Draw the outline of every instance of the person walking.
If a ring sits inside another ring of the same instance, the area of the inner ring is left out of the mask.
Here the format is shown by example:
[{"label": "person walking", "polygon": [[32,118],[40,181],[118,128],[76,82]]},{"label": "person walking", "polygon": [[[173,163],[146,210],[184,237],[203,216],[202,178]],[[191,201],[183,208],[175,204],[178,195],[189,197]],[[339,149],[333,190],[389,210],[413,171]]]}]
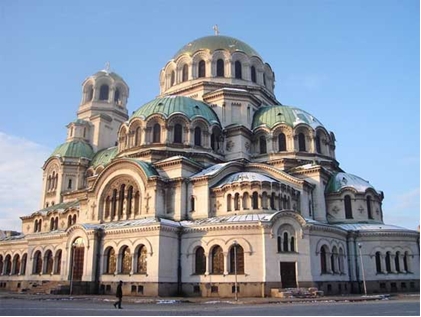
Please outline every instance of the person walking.
[{"label": "person walking", "polygon": [[123,282],[121,281],[120,281],[117,287],[116,296],[118,299],[119,300],[114,303],[114,306],[116,309],[118,304],[118,309],[122,309],[121,305],[122,301],[123,294],[122,291],[122,286]]}]

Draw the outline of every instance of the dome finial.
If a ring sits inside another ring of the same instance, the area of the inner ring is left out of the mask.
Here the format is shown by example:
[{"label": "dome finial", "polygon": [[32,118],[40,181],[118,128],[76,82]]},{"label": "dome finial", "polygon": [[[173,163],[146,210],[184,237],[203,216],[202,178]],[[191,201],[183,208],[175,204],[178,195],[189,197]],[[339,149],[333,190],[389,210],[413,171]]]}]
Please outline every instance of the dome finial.
[{"label": "dome finial", "polygon": [[216,23],[213,27],[213,29],[215,33],[215,35],[219,35],[220,32],[219,31],[218,25]]},{"label": "dome finial", "polygon": [[110,71],[110,62],[107,61],[105,65],[105,70],[108,74]]}]

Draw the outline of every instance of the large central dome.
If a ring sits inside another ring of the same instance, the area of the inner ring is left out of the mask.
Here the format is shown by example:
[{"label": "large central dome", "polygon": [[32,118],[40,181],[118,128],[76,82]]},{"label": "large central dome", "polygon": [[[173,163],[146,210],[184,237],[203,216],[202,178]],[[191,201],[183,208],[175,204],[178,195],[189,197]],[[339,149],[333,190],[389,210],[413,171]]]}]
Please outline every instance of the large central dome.
[{"label": "large central dome", "polygon": [[243,52],[249,56],[258,56],[261,60],[261,56],[251,47],[247,44],[237,39],[231,37],[218,35],[214,35],[212,36],[207,36],[200,38],[188,43],[183,47],[174,55],[173,59],[176,59],[183,54],[187,54],[191,56],[196,52],[200,50],[207,50],[211,53],[217,50],[226,50],[232,53],[238,51]]}]

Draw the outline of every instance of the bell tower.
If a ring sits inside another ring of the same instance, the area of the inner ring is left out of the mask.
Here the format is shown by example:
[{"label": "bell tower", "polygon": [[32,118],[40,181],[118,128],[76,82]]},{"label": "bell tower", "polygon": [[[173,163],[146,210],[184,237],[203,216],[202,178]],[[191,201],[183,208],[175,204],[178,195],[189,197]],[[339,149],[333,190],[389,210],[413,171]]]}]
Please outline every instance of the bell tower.
[{"label": "bell tower", "polygon": [[106,68],[85,79],[82,85],[82,99],[77,114],[79,122],[86,122],[84,138],[93,148],[94,152],[116,145],[118,139],[117,135],[120,125],[128,119],[127,101],[129,96],[129,87],[121,77],[110,70],[108,62]]}]

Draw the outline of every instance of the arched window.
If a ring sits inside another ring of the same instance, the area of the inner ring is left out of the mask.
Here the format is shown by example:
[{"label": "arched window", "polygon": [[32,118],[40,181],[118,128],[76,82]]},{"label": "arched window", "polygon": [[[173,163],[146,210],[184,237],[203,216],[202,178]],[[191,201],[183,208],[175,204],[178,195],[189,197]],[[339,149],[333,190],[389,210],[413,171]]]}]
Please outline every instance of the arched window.
[{"label": "arched window", "polygon": [[282,240],[281,236],[278,235],[277,238],[277,252],[282,252]]},{"label": "arched window", "polygon": [[387,251],[385,260],[386,264],[386,271],[389,273],[391,273],[391,254],[392,253],[388,252]]},{"label": "arched window", "polygon": [[53,260],[53,256],[51,250],[47,250],[44,257],[45,265],[45,269],[44,273],[47,274],[51,274],[53,271],[53,265],[54,261]]},{"label": "arched window", "polygon": [[[21,275],[25,275],[26,273],[27,258],[27,254],[26,253],[22,256],[21,267]],[[0,271],[1,273],[1,268]]]},{"label": "arched window", "polygon": [[93,87],[91,86],[89,86],[87,92],[87,100],[86,100],[87,102],[92,101],[93,97]]},{"label": "arched window", "polygon": [[141,128],[139,127],[136,128],[135,137],[135,142],[134,142],[135,144],[133,145],[137,146],[140,145],[141,133]]},{"label": "arched window", "polygon": [[196,210],[195,205],[195,198],[193,195],[190,199],[191,209],[191,211],[195,211]]},{"label": "arched window", "polygon": [[331,269],[333,272],[337,272],[337,268],[336,266],[337,260],[336,260],[338,257],[337,248],[335,247],[333,247],[332,252],[330,257],[331,259]]},{"label": "arched window", "polygon": [[42,228],[42,220],[41,218],[38,222],[38,232],[41,232]]},{"label": "arched window", "polygon": [[157,122],[153,127],[153,143],[160,143],[161,141],[160,142],[161,136],[161,127]]},{"label": "arched window", "polygon": [[77,219],[76,215],[73,215],[72,220],[72,224],[76,224],[76,219]]},{"label": "arched window", "polygon": [[258,209],[258,197],[259,199],[258,195],[259,196],[257,192],[253,192],[252,199],[252,209]]},{"label": "arched window", "polygon": [[180,124],[175,124],[174,129],[174,143],[182,143],[182,125]]},{"label": "arched window", "polygon": [[320,251],[321,269],[321,273],[323,274],[327,273],[327,254],[326,247],[324,246],[322,246]]},{"label": "arched window", "polygon": [[126,246],[124,247],[123,248],[121,254],[122,258],[121,259],[121,263],[120,272],[123,274],[128,274],[131,272],[132,262],[132,256],[130,252],[130,248]]},{"label": "arched window", "polygon": [[275,210],[275,194],[273,191],[270,197],[270,208],[273,210]]},{"label": "arched window", "polygon": [[257,79],[256,81],[256,70],[255,66],[251,66],[251,78],[252,82],[256,83]]},{"label": "arched window", "polygon": [[376,252],[375,256],[376,270],[377,273],[382,273],[381,264],[381,256],[380,252]]},{"label": "arched window", "polygon": [[236,193],[234,197],[234,210],[239,210],[240,208],[240,197],[239,193]]},{"label": "arched window", "polygon": [[242,66],[240,61],[236,61],[235,64],[235,78],[238,79],[242,79]]},{"label": "arched window", "polygon": [[184,64],[182,70],[182,82],[184,82],[188,80],[188,65],[186,64]]},{"label": "arched window", "polygon": [[100,87],[100,93],[99,100],[106,101],[108,100],[109,96],[109,89],[108,85],[105,84]]},{"label": "arched window", "polygon": [[304,152],[306,151],[306,147],[305,136],[303,133],[299,133],[298,137],[299,147],[299,151],[303,151]]},{"label": "arched window", "polygon": [[119,197],[119,204],[118,217],[119,219],[122,218],[123,214],[124,201],[125,197],[125,184],[123,184],[120,186]]},{"label": "arched window", "polygon": [[3,262],[3,257],[4,256],[0,255],[0,276],[2,274],[3,270],[4,263]]},{"label": "arched window", "polygon": [[373,219],[372,211],[371,206],[371,196],[367,196],[367,200],[366,201],[367,205],[367,209],[368,217],[369,219]]},{"label": "arched window", "polygon": [[12,274],[15,275],[19,274],[20,272],[20,256],[17,254],[16,254],[13,259],[13,270]]},{"label": "arched window", "polygon": [[346,219],[353,219],[352,210],[351,197],[348,195],[347,194],[344,198],[344,202],[345,212]]},{"label": "arched window", "polygon": [[117,87],[115,90],[114,97],[114,101],[117,102],[120,100],[120,91]]},{"label": "arched window", "polygon": [[196,127],[194,131],[194,145],[197,146],[201,146],[202,136],[201,130],[200,127]]},{"label": "arched window", "polygon": [[395,269],[398,273],[399,272],[401,271],[399,257],[400,259],[400,253],[398,250],[395,255]]},{"label": "arched window", "polygon": [[113,248],[109,248],[106,257],[106,267],[105,272],[108,274],[114,274],[116,271],[116,260],[115,251]]},{"label": "arched window", "polygon": [[229,194],[227,196],[227,211],[232,211],[232,196],[233,195]]},{"label": "arched window", "polygon": [[224,77],[224,60],[222,59],[218,59],[217,62],[217,72],[216,76],[219,77]]},{"label": "arched window", "polygon": [[315,139],[316,147],[316,149],[317,153],[321,153],[321,143],[319,135],[317,135]]},{"label": "arched window", "polygon": [[41,252],[39,251],[37,251],[34,256],[34,260],[33,261],[34,264],[33,269],[33,273],[36,274],[40,274],[42,271],[42,261]]},{"label": "arched window", "polygon": [[267,153],[266,137],[264,136],[260,136],[259,141],[260,150],[260,154],[263,154]]},{"label": "arched window", "polygon": [[37,232],[38,230],[38,220],[35,220],[34,223],[34,232]]},{"label": "arched window", "polygon": [[224,260],[223,251],[221,247],[217,245],[212,249],[211,256],[212,270],[212,274],[223,274],[224,272]]},{"label": "arched window", "polygon": [[205,61],[203,60],[201,60],[198,65],[198,76],[199,78],[206,77],[206,72]]},{"label": "arched window", "polygon": [[60,274],[61,272],[61,264],[62,256],[62,252],[63,251],[59,250],[56,252],[55,261],[54,259],[55,264],[55,268],[54,273],[56,274]]},{"label": "arched window", "polygon": [[344,252],[342,248],[340,246],[339,250],[338,265],[338,269],[340,273],[343,273],[344,271]]},{"label": "arched window", "polygon": [[242,207],[244,210],[248,210],[249,209],[250,201],[250,197],[248,193],[246,191],[243,195],[242,202]]},{"label": "arched window", "polygon": [[128,190],[127,197],[127,203],[126,210],[127,218],[129,218],[131,216],[132,212],[133,193],[133,186],[130,186]]},{"label": "arched window", "polygon": [[52,218],[50,220],[50,231],[53,231],[54,229],[55,220],[56,219]]},{"label": "arched window", "polygon": [[170,86],[173,86],[175,83],[175,71],[173,71],[175,70],[171,71],[171,77],[170,81],[171,79],[170,83]]},{"label": "arched window", "polygon": [[408,264],[409,254],[408,252],[405,252],[403,260],[404,267],[404,271],[407,272],[409,272],[409,268]]},{"label": "arched window", "polygon": [[286,151],[286,137],[284,133],[280,133],[278,137],[278,144],[279,152],[284,151]]},{"label": "arched window", "polygon": [[293,252],[295,251],[295,238],[292,236],[291,235],[290,242],[290,251]]},{"label": "arched window", "polygon": [[244,251],[240,244],[236,244],[231,247],[229,255],[230,257],[230,267],[229,265],[230,271],[228,272],[232,274],[235,273],[235,267],[236,269],[236,273],[239,274],[244,274]]},{"label": "arched window", "polygon": [[140,246],[137,252],[137,273],[144,274],[148,273],[147,272],[147,250],[146,246],[142,245],[143,246]]},{"label": "arched window", "polygon": [[196,249],[195,256],[195,274],[204,274],[206,270],[206,257],[204,251],[205,250],[201,247],[199,247]]},{"label": "arched window", "polygon": [[11,274],[11,269],[12,263],[11,256],[10,254],[6,256],[5,259],[4,263],[5,267],[5,274],[7,275]]},{"label": "arched window", "polygon": [[69,228],[72,224],[72,218],[70,214],[68,217],[68,226]]},{"label": "arched window", "polygon": [[113,195],[111,199],[111,220],[113,220],[116,214],[117,200],[117,189],[113,189]]},{"label": "arched window", "polygon": [[283,250],[284,252],[288,252],[289,250],[288,245],[289,247],[288,234],[287,232],[284,232],[283,237]]}]

